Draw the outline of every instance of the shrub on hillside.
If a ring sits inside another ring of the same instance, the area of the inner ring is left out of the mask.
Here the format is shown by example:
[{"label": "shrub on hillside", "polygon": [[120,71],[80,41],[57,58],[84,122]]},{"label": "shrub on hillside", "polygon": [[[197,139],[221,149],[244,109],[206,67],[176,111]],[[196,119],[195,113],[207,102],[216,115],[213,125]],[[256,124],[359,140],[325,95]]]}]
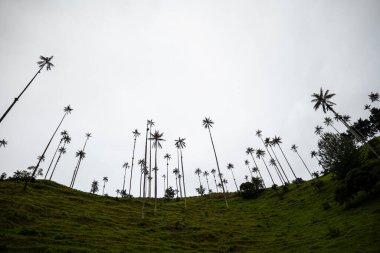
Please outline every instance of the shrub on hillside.
[{"label": "shrub on hillside", "polygon": [[165,190],[165,193],[164,197],[166,200],[170,200],[174,198],[175,194],[175,191],[174,190],[171,186]]},{"label": "shrub on hillside", "polygon": [[240,187],[241,196],[246,199],[249,199],[257,197],[263,189],[264,188],[263,183],[261,179],[256,177],[252,177],[252,181],[250,182],[246,182],[241,184]]}]

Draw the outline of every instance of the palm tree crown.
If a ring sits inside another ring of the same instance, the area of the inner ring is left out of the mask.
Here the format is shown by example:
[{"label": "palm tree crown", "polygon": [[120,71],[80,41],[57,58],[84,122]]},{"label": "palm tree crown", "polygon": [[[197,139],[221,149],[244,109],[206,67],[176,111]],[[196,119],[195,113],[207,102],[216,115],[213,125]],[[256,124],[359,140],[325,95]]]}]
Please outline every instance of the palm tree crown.
[{"label": "palm tree crown", "polygon": [[195,174],[199,176],[202,172],[200,168],[198,168],[195,170]]},{"label": "palm tree crown", "polygon": [[294,143],[291,147],[291,151],[292,150],[295,152],[297,152],[298,145],[297,147]]},{"label": "palm tree crown", "polygon": [[312,150],[310,154],[312,159],[314,157],[317,155],[317,152],[313,150],[313,152]]},{"label": "palm tree crown", "polygon": [[153,140],[153,146],[155,147],[162,148],[160,141],[165,141],[162,137],[164,133],[160,133],[160,132],[156,130],[152,135],[151,133],[151,138],[148,139]]},{"label": "palm tree crown", "polygon": [[81,159],[85,158],[86,153],[82,150],[80,150],[76,152],[76,157],[79,157]]},{"label": "palm tree crown", "polygon": [[323,127],[318,125],[315,127],[315,132],[314,133],[318,135],[322,134]]},{"label": "palm tree crown", "polygon": [[42,67],[46,66],[46,71],[51,70],[51,67],[55,67],[54,66],[50,61],[52,60],[53,56],[49,57],[40,56],[40,61],[37,62],[37,63],[40,68],[44,68]]},{"label": "palm tree crown", "polygon": [[175,140],[175,147],[179,149],[182,149],[186,147],[186,143],[185,142],[186,138],[182,138],[178,137],[178,140]]},{"label": "palm tree crown", "polygon": [[1,139],[3,140],[0,140],[0,147],[4,146],[4,147],[8,144],[6,140],[5,139]]},{"label": "palm tree crown", "polygon": [[133,132],[132,130],[132,132],[135,138],[139,137],[140,135],[140,134],[136,128]]},{"label": "palm tree crown", "polygon": [[164,157],[164,159],[171,160],[171,155],[167,153],[166,153]]},{"label": "palm tree crown", "polygon": [[249,155],[255,152],[255,151],[252,147],[248,147],[246,150],[246,154]]},{"label": "palm tree crown", "polygon": [[317,110],[318,110],[321,105],[322,107],[322,109],[325,114],[328,110],[331,110],[333,105],[335,105],[335,103],[329,100],[336,94],[332,93],[329,94],[329,90],[326,90],[324,93],[321,87],[319,94],[315,93],[311,94],[313,95],[311,96],[315,98],[310,102],[316,103],[314,105],[314,109]]},{"label": "palm tree crown", "polygon": [[379,101],[379,93],[375,93],[371,92],[368,96],[370,97],[368,98],[372,101],[371,102]]},{"label": "palm tree crown", "polygon": [[206,116],[203,120],[203,125],[205,128],[209,128],[213,126],[214,122],[210,119],[210,117],[207,118]]},{"label": "palm tree crown", "polygon": [[227,169],[231,170],[232,168],[233,170],[234,166],[232,163],[228,163],[227,165]]}]

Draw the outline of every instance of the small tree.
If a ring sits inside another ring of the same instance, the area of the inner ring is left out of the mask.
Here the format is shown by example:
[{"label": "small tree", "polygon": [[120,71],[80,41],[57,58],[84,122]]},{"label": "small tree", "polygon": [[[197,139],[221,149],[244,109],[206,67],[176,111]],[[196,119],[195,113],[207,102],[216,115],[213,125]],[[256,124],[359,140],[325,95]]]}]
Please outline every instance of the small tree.
[{"label": "small tree", "polygon": [[94,194],[97,192],[98,192],[99,188],[98,190],[98,181],[94,180],[93,181],[91,185],[91,189],[90,192]]},{"label": "small tree", "polygon": [[167,200],[173,199],[175,195],[175,191],[171,186],[169,187],[165,190],[165,193],[164,198]]},{"label": "small tree", "polygon": [[197,193],[202,196],[203,196],[206,190],[201,184],[199,188],[196,188]]},{"label": "small tree", "polygon": [[258,196],[260,192],[264,189],[263,181],[258,177],[252,177],[252,181],[250,182],[246,182],[241,184],[240,187],[241,196],[246,199],[254,198]]}]

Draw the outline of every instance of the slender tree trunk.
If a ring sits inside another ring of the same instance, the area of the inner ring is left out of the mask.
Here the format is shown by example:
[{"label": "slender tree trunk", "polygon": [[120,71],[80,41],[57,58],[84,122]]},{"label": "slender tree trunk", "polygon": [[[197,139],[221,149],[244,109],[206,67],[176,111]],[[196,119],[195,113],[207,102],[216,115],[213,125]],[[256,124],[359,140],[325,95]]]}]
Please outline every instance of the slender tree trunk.
[{"label": "slender tree trunk", "polygon": [[200,187],[202,186],[201,181],[199,173],[198,175]]},{"label": "slender tree trunk", "polygon": [[62,137],[57,148],[50,163],[47,171],[45,175],[45,178],[44,178],[46,181],[46,178],[48,174],[48,173],[50,170],[52,164],[56,155],[63,140]]},{"label": "slender tree trunk", "polygon": [[[166,181],[167,179],[166,184],[166,189],[168,189],[168,180],[169,182],[168,178],[169,180],[168,174],[169,176],[168,169],[169,163],[169,159],[167,159],[167,168]],[[164,185],[165,187],[165,184]]]},{"label": "slender tree trunk", "polygon": [[309,173],[312,178],[312,175],[310,171],[302,158],[299,154],[297,150],[296,152],[297,154],[301,160],[305,167]]},{"label": "slender tree trunk", "polygon": [[44,64],[37,72],[30,81],[27,85],[19,95],[16,99],[15,97],[14,100],[12,104],[10,106],[2,116],[0,119],[0,124],[6,116],[15,104],[20,98],[22,95],[30,85],[33,81],[43,68],[46,65]]},{"label": "slender tree trunk", "polygon": [[272,177],[267,165],[266,164],[264,158],[263,157],[261,158],[264,163],[265,166],[269,174],[273,184],[275,184],[274,179],[273,181],[273,177]]},{"label": "slender tree trunk", "polygon": [[102,195],[104,196],[105,183],[105,180],[104,182]]},{"label": "slender tree trunk", "polygon": [[[52,172],[49,179],[51,182],[52,177],[54,173],[58,163],[60,160],[62,153],[60,153],[60,155],[58,157]],[[66,143],[64,143],[63,147],[65,147]]]},{"label": "slender tree trunk", "polygon": [[184,169],[183,164],[183,160],[182,149],[180,149],[181,161],[182,174],[183,186],[184,198],[185,202],[184,200],[185,204],[185,210],[187,207],[186,198],[186,194],[185,179]]},{"label": "slender tree trunk", "polygon": [[338,134],[340,135],[341,133],[331,124],[332,127],[337,133]]},{"label": "slender tree trunk", "polygon": [[[151,140],[150,138],[149,141],[149,148],[150,146],[149,153],[149,174],[148,181],[149,179],[148,192],[148,198],[151,198],[151,183],[152,177],[151,170],[152,172],[151,163],[151,151],[152,149]],[[150,128],[149,135],[151,139],[151,128],[151,126]]]},{"label": "slender tree trunk", "polygon": [[154,209],[154,215],[156,215],[157,209],[157,169],[158,171],[157,164],[157,148],[158,144],[156,143],[157,144],[155,148],[155,169],[154,167],[155,175],[155,187],[154,192],[155,196]]},{"label": "slender tree trunk", "polygon": [[284,175],[288,183],[290,183],[290,182],[281,164],[274,151],[271,146],[269,146],[274,155],[276,160],[277,160],[277,162],[279,165],[282,171],[282,172]]},{"label": "slender tree trunk", "polygon": [[166,181],[164,176],[164,178],[164,195],[165,197],[165,193],[166,191],[165,187]]},{"label": "slender tree trunk", "polygon": [[208,188],[208,189],[209,194],[210,192],[209,182],[207,177],[206,175],[206,180]]},{"label": "slender tree trunk", "polygon": [[248,168],[252,179],[253,175],[252,172],[249,166],[249,165],[247,165]]},{"label": "slender tree trunk", "polygon": [[143,168],[141,169],[140,182],[140,190],[139,197],[141,198],[142,183],[143,172]]},{"label": "slender tree trunk", "polygon": [[[61,125],[67,114],[67,112],[65,112],[65,113],[56,129],[53,134],[43,152],[42,157],[44,157],[46,152],[52,141],[56,133]],[[26,179],[23,190],[25,191],[27,187],[27,184],[31,181],[39,167],[40,163],[42,159],[39,159],[39,160],[32,174],[29,178]]]},{"label": "slender tree trunk", "polygon": [[176,190],[177,200],[178,198],[178,191],[179,193],[178,186],[178,182],[177,178],[178,179],[176,174]]},{"label": "slender tree trunk", "polygon": [[[83,159],[84,158],[79,158],[76,169],[74,170],[73,181],[72,179],[72,184],[71,188],[73,188],[77,175],[77,173],[78,173],[81,162]],[[82,150],[84,152],[86,145],[88,141],[89,137],[86,137],[86,140]]]},{"label": "slender tree trunk", "polygon": [[131,190],[132,176],[133,175],[132,172],[133,174],[134,160],[135,149],[136,141],[136,136],[134,139],[133,154],[132,158],[131,171],[130,179],[129,190],[129,195],[131,194]]},{"label": "slender tree trunk", "polygon": [[233,169],[231,169],[231,170],[233,177],[234,182],[237,190],[238,193],[239,191],[239,189],[237,185],[233,171]]},{"label": "slender tree trunk", "polygon": [[297,179],[297,177],[294,172],[291,165],[290,164],[287,159],[280,145],[278,144],[277,144],[280,149],[280,150],[284,157],[288,165],[291,170],[293,175],[294,175],[295,179]]},{"label": "slender tree trunk", "polygon": [[266,188],[266,186],[264,180],[262,176],[259,168],[256,162],[252,153],[251,152],[251,156],[254,162],[258,172],[265,188]]},{"label": "slender tree trunk", "polygon": [[225,203],[227,208],[229,207],[228,205],[226,193],[224,187],[224,183],[223,183],[221,174],[220,170],[217,156],[215,148],[212,137],[210,128],[208,127],[210,138],[211,140],[214,153],[217,165],[218,172],[221,183],[224,196]]},{"label": "slender tree trunk", "polygon": [[145,217],[144,211],[145,205],[146,189],[145,191],[146,177],[146,172],[145,174],[147,159],[147,137],[149,129],[148,124],[147,122],[146,140],[145,147],[145,149],[144,168],[143,172],[144,171],[143,189],[143,193],[142,208],[142,219],[146,218]]},{"label": "slender tree trunk", "polygon": [[214,173],[213,175],[216,187],[216,190],[218,194],[218,188],[216,178]]},{"label": "slender tree trunk", "polygon": [[181,181],[181,177],[178,177],[180,192],[180,197],[182,200],[183,196],[182,191]]},{"label": "slender tree trunk", "polygon": [[128,166],[128,162],[125,168],[125,170],[124,177],[122,190],[124,191],[125,189],[125,183],[126,175],[126,171]]}]

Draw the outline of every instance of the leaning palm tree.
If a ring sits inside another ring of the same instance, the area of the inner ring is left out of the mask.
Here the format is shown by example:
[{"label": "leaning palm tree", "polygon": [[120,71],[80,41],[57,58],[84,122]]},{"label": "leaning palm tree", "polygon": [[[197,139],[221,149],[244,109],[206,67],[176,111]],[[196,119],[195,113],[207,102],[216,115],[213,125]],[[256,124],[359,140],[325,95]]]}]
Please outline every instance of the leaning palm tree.
[{"label": "leaning palm tree", "polygon": [[157,152],[158,148],[162,148],[161,141],[166,141],[162,138],[164,133],[160,133],[160,132],[156,130],[154,133],[155,134],[151,134],[151,138],[148,139],[153,140],[153,146],[155,149],[155,165],[154,170],[155,176],[154,174],[155,179],[155,183],[154,196],[155,199],[154,204],[154,214],[156,214],[157,210],[157,173],[158,169],[157,158]]},{"label": "leaning palm tree", "polygon": [[198,168],[195,170],[195,174],[198,176],[199,180],[200,188],[202,187],[200,176],[201,173],[202,175],[202,172],[200,168]]},{"label": "leaning palm tree", "polygon": [[233,176],[233,178],[237,191],[238,193],[239,191],[239,189],[237,185],[233,170],[234,169],[234,165],[232,163],[228,163],[227,165],[227,169],[230,170]]},{"label": "leaning palm tree", "polygon": [[[275,167],[277,166],[276,160],[272,158],[269,160],[269,165]],[[284,184],[285,183],[282,179],[278,173],[278,172],[279,171],[275,170],[277,173],[281,182],[281,184]]]},{"label": "leaning palm tree", "polygon": [[52,69],[50,68],[55,66],[50,62],[52,60],[53,56],[49,57],[46,57],[40,56],[40,61],[37,62],[39,69],[36,74],[35,74],[31,80],[18,96],[19,97],[14,98],[14,101],[2,116],[0,119],[0,123],[2,122],[5,117],[9,112],[15,104],[21,97],[37,76],[46,65],[46,71],[48,71]]},{"label": "leaning palm tree", "polygon": [[[132,158],[131,173],[130,177],[129,192],[129,196],[131,193],[131,187],[133,171],[134,163],[134,158],[136,142],[137,137],[141,136],[140,135],[140,134],[136,128],[132,133],[133,133],[134,138],[133,153]],[[124,187],[123,188],[124,190]]]},{"label": "leaning palm tree", "polygon": [[45,175],[45,179],[44,177],[45,180],[50,170],[52,164],[55,158],[56,154],[57,154],[59,149],[61,145],[64,140],[64,137],[68,135],[68,132],[65,130],[61,132],[61,136],[62,136],[55,152],[53,156],[53,158],[52,158],[47,171]]},{"label": "leaning palm tree", "polygon": [[297,178],[297,177],[294,172],[292,167],[289,162],[282,149],[280,144],[282,143],[281,137],[279,137],[275,136],[272,140],[273,145],[277,145],[280,149],[280,150],[284,157],[289,167],[292,172],[292,173],[296,180]]},{"label": "leaning palm tree", "polygon": [[[148,181],[149,179],[148,186],[148,198],[151,198],[151,188],[152,170],[151,162],[152,158],[152,139],[149,139],[149,172]],[[151,119],[152,120],[148,120],[149,128],[149,136],[153,135],[152,134],[152,128],[155,124],[153,120]]]},{"label": "leaning palm tree", "polygon": [[340,132],[335,128],[333,124],[333,120],[329,117],[325,117],[324,119],[324,123],[326,126],[330,126],[338,133],[336,134],[340,134]]},{"label": "leaning palm tree", "polygon": [[206,182],[208,187],[208,192],[211,193],[210,186],[209,188],[209,183],[208,179],[209,173],[208,171],[204,171],[203,174],[203,176],[206,178]]},{"label": "leaning palm tree", "polygon": [[51,180],[57,166],[58,162],[59,162],[62,155],[66,153],[66,147],[65,149],[66,144],[70,143],[71,141],[71,137],[69,135],[65,135],[63,139],[64,139],[63,141],[64,143],[62,147],[60,147],[59,151],[59,155],[56,161],[55,165],[51,174],[49,180]]},{"label": "leaning palm tree", "polygon": [[245,160],[245,166],[246,164],[248,168],[250,173],[252,179],[253,175],[252,172],[249,166],[249,162],[250,164],[249,160]]},{"label": "leaning palm tree", "polygon": [[[271,142],[270,138],[265,138],[265,143],[271,150],[275,158],[274,161],[275,159],[275,165],[276,163],[280,166],[279,172],[281,168],[281,170],[284,176],[285,176],[285,179],[283,177],[282,178],[284,182],[286,181],[284,180],[286,179],[289,184],[290,182],[280,162],[276,155],[276,154],[273,149],[272,146],[276,145]],[[282,175],[281,172],[280,173],[280,175]],[[279,167],[277,166],[276,166],[277,168]]]},{"label": "leaning palm tree", "polygon": [[[125,186],[126,172],[129,167],[129,166],[128,162],[124,162],[124,165],[123,163],[122,168],[126,169],[125,170],[123,184],[122,191],[126,190],[125,189]],[[130,195],[130,192],[129,193]]]},{"label": "leaning palm tree", "polygon": [[246,150],[246,154],[249,155],[251,155],[251,157],[254,162],[255,166],[254,168],[256,168],[263,183],[264,187],[266,187],[262,176],[260,171],[254,158],[253,154],[255,151],[252,147],[248,147]]},{"label": "leaning palm tree", "polygon": [[312,150],[310,154],[312,159],[313,158],[315,157],[317,159],[318,163],[319,166],[320,164],[320,160],[319,160],[317,155],[319,154],[317,152],[313,150],[313,152]]},{"label": "leaning palm tree", "polygon": [[296,153],[297,153],[298,156],[301,160],[305,167],[309,173],[312,178],[312,175],[310,171],[302,158],[299,154],[297,148],[298,148],[294,143],[291,147],[291,151],[292,150]]},{"label": "leaning palm tree", "polygon": [[265,162],[264,158],[265,154],[265,151],[260,149],[257,149],[256,152],[256,156],[258,159],[262,159],[263,162],[267,170],[269,175],[270,175],[271,180],[274,186],[275,183],[271,174],[268,167]]},{"label": "leaning palm tree", "polygon": [[108,177],[103,177],[103,181],[104,183],[103,188],[102,195],[104,195],[105,185],[106,182],[108,182]]},{"label": "leaning palm tree", "polygon": [[318,125],[315,127],[315,132],[313,132],[317,135],[321,135],[323,133],[322,129],[323,131],[323,127]]},{"label": "leaning palm tree", "polygon": [[[182,138],[178,137],[178,140],[175,140],[175,146],[177,149],[178,152],[179,150],[181,161],[181,165],[182,175],[181,175],[183,182],[183,189],[185,204],[185,208],[187,208],[186,197],[185,177],[184,173],[183,160],[183,155],[182,150],[186,147],[185,138]],[[181,181],[180,183],[180,190],[181,188]]]},{"label": "leaning palm tree", "polygon": [[83,147],[81,151],[83,152],[77,152],[76,157],[79,157],[78,160],[76,167],[74,171],[71,184],[71,188],[73,188],[77,175],[81,162],[85,157],[85,153],[86,154],[84,151],[87,143],[89,139],[90,138],[92,137],[91,133],[86,133],[86,139]]},{"label": "leaning palm tree", "polygon": [[226,205],[227,209],[228,208],[228,204],[227,199],[226,192],[224,188],[224,184],[222,181],[221,173],[220,170],[217,156],[214,144],[211,133],[211,127],[212,127],[214,123],[210,118],[205,117],[203,120],[203,126],[209,130],[209,134],[211,141],[215,157],[218,171],[219,176],[221,184],[222,184],[222,188]]},{"label": "leaning palm tree", "polygon": [[372,103],[376,101],[380,102],[379,97],[379,93],[375,93],[371,92],[369,96],[368,94],[370,100],[371,100]]},{"label": "leaning palm tree", "polygon": [[347,123],[333,108],[333,106],[337,104],[331,101],[331,98],[336,95],[333,93],[329,93],[329,89],[324,92],[323,92],[322,88],[321,88],[319,93],[313,93],[312,96],[314,98],[311,102],[315,103],[314,105],[314,109],[317,110],[321,107],[324,113],[327,113],[329,110],[334,113],[335,117],[343,124],[345,125],[345,126],[352,135],[360,142],[361,142],[369,148],[376,156],[376,157],[380,159],[380,156],[368,142],[363,138],[361,132],[360,134],[347,124]]},{"label": "leaning palm tree", "polygon": [[168,185],[169,179],[168,181],[169,177],[168,170],[169,164],[169,160],[171,160],[171,155],[167,153],[166,153],[164,157],[165,160],[166,158],[167,164],[167,168],[166,179],[167,177],[166,185],[166,189],[168,189]]},{"label": "leaning palm tree", "polygon": [[174,175],[175,173],[176,185],[176,193],[178,199],[178,191],[179,193],[178,186],[178,178],[179,170],[180,169],[177,168],[173,169],[173,171]]},{"label": "leaning palm tree", "polygon": [[7,144],[8,144],[6,140],[5,139],[1,139],[3,140],[0,140],[0,149],[3,145],[4,149]]},{"label": "leaning palm tree", "polygon": [[215,175],[216,174],[216,170],[214,169],[212,169],[211,172],[213,175],[216,188],[217,194],[218,192],[218,187]]},{"label": "leaning palm tree", "polygon": [[[41,156],[44,157],[45,157],[45,154],[51,143],[54,137],[61,125],[63,121],[68,114],[70,114],[73,109],[72,109],[69,104],[68,106],[64,107],[64,115],[61,120],[54,132],[50,139]],[[30,182],[32,178],[33,178],[39,167],[41,160],[38,160],[38,162],[31,176],[26,181],[24,185],[24,191],[26,190],[28,182]]]}]

